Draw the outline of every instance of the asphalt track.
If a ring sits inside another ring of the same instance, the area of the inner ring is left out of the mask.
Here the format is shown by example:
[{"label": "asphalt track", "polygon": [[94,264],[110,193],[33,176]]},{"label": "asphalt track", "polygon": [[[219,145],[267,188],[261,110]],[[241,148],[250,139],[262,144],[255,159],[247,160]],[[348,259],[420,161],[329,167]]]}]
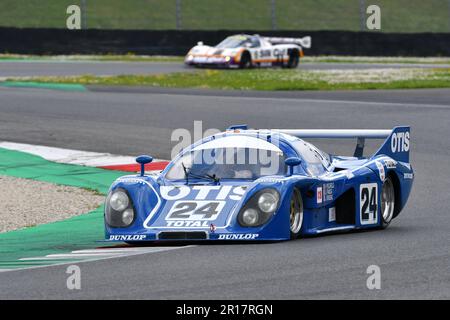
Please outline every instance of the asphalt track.
[{"label": "asphalt track", "polygon": [[[90,74],[97,75],[141,74],[150,74],[191,71],[195,69],[186,67],[183,63],[179,62],[124,62],[114,61],[110,62],[86,61],[57,61],[35,60],[27,61],[0,61],[0,77],[16,77],[39,76],[64,76]],[[442,64],[412,64],[394,63],[390,64],[370,63],[300,63],[298,70],[318,70],[341,69],[367,69],[390,68],[437,68],[450,67],[450,65]]]},{"label": "asphalt track", "polygon": [[[325,299],[330,298],[389,299],[410,298],[415,299],[450,298],[450,217],[448,210],[450,192],[450,89],[429,90],[268,93],[207,92],[201,90],[123,89],[121,93],[97,87],[87,92],[67,92],[36,89],[0,88],[0,140],[39,144],[68,148],[133,155],[148,153],[156,157],[167,158],[174,143],[170,139],[173,128],[185,128],[193,130],[193,120],[203,120],[203,128],[224,128],[233,123],[248,123],[251,127],[268,128],[390,128],[398,124],[412,125],[412,163],[416,173],[415,185],[407,207],[387,230],[329,235],[276,243],[200,244],[177,250],[80,263],[82,290],[67,290],[66,285],[66,265],[0,273],[0,299],[73,299],[107,298],[170,299],[219,299],[224,298],[247,299]],[[367,290],[367,267],[374,264],[381,268],[381,290]],[[353,148],[349,143],[321,143],[328,152],[349,153]]]}]

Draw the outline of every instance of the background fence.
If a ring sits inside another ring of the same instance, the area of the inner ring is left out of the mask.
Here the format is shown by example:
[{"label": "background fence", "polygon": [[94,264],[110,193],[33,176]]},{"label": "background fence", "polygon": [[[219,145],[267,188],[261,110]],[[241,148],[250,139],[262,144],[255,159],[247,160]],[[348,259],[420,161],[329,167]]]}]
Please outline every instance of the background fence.
[{"label": "background fence", "polygon": [[365,31],[366,7],[373,4],[381,7],[381,32],[413,33],[420,32],[450,32],[450,0],[0,0],[0,26],[26,28],[65,28],[67,16],[66,9],[71,4],[79,5],[82,9],[82,25],[84,29],[184,30],[302,30],[324,30]]}]

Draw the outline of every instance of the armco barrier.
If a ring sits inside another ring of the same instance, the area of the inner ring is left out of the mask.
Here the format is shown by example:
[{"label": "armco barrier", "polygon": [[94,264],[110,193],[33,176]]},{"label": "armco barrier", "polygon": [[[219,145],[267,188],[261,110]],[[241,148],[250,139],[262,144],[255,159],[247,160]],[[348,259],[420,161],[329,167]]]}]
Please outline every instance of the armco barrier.
[{"label": "armco barrier", "polygon": [[[0,52],[28,54],[121,54],[128,53],[158,55],[184,55],[190,47],[202,40],[206,44],[216,44],[229,35],[239,33],[235,31],[220,30],[216,31],[162,30],[96,30],[36,29],[0,28]],[[306,51],[308,55],[350,55],[373,56],[450,56],[450,33],[390,33],[368,32],[330,31],[257,31],[246,30],[241,33],[258,34],[270,36],[299,37],[307,35],[312,36],[312,48]]]}]

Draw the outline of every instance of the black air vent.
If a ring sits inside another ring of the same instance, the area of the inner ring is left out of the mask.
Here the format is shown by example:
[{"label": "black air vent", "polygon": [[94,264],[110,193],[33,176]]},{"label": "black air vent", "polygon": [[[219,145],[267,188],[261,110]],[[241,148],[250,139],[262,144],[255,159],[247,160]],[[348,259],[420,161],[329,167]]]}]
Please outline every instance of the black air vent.
[{"label": "black air vent", "polygon": [[207,235],[206,232],[201,231],[197,232],[186,232],[182,231],[184,232],[163,232],[159,233],[158,238],[158,239],[167,240],[200,240],[207,239]]}]

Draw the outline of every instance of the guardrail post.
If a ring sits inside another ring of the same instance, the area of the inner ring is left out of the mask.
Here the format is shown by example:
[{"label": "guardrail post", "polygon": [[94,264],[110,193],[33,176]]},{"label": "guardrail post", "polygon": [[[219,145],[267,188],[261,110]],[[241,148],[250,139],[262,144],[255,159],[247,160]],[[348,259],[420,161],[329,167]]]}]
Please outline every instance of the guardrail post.
[{"label": "guardrail post", "polygon": [[176,28],[177,30],[181,30],[182,28],[182,17],[181,8],[182,4],[181,1],[183,0],[176,0]]},{"label": "guardrail post", "polygon": [[81,7],[82,17],[81,16],[82,23],[82,29],[87,29],[87,0],[82,0],[81,4],[82,8]]},{"label": "guardrail post", "polygon": [[366,29],[366,9],[365,0],[359,0],[360,4],[360,31],[365,31]]},{"label": "guardrail post", "polygon": [[276,0],[270,0],[271,2],[271,24],[272,30],[277,30],[277,26],[276,11]]}]

